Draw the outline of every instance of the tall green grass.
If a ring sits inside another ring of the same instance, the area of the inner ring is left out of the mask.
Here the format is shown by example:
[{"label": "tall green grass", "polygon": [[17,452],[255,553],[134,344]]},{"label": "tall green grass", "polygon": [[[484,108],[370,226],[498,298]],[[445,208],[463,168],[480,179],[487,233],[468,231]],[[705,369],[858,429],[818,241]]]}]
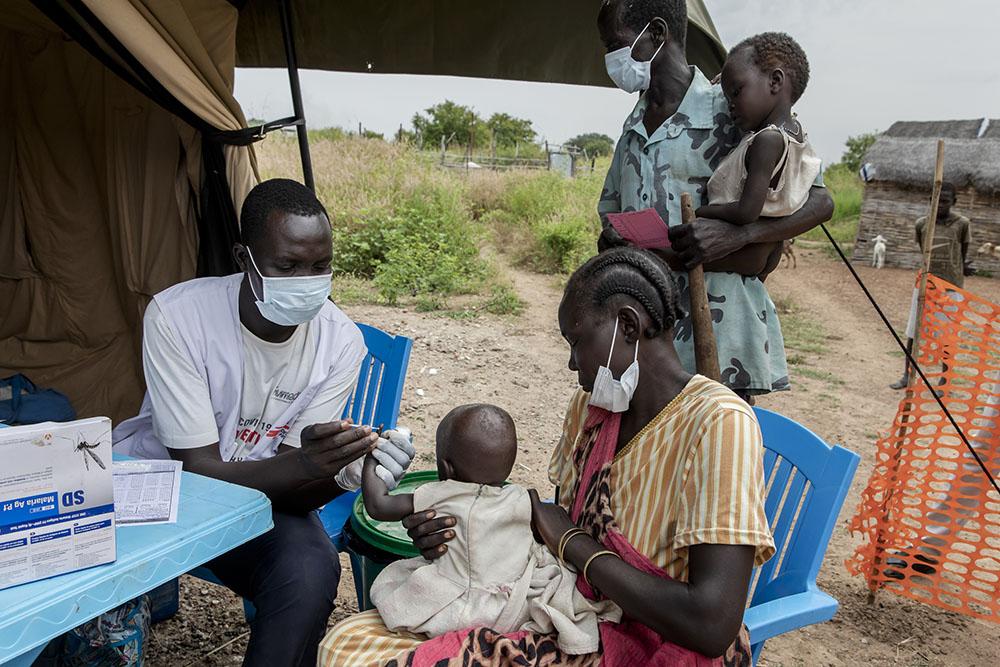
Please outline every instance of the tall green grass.
[{"label": "tall green grass", "polygon": [[[334,229],[334,271],[344,292],[353,298],[392,304],[411,301],[423,309],[447,309],[452,296],[474,295],[483,311],[515,313],[521,310],[508,278],[498,269],[495,249],[505,261],[542,273],[564,274],[571,272],[595,252],[600,225],[596,209],[609,159],[599,160],[593,172],[569,178],[547,171],[448,170],[439,166],[436,152],[422,152],[410,145],[362,138],[334,129],[309,131],[318,196],[327,206]],[[864,186],[850,168],[835,163],[823,175],[836,205],[833,217],[826,225],[838,243],[849,245],[855,240]],[[301,177],[297,145],[293,137],[271,135],[257,147],[262,176]],[[825,243],[825,234],[818,227],[802,237]]]},{"label": "tall green grass", "polygon": [[499,175],[503,180],[500,189],[482,188],[473,183],[470,194],[481,219],[490,228],[495,244],[519,264],[541,273],[569,273],[596,252],[596,239],[600,232],[600,222],[595,210],[603,181],[603,170],[599,167],[593,171],[570,179],[548,172],[524,172]]},{"label": "tall green grass", "polygon": [[[457,187],[453,176],[444,173],[411,148],[378,140],[336,136],[329,140],[318,136],[311,146],[317,193],[326,206],[333,226],[334,276],[355,279],[346,282],[352,295],[368,295],[368,299],[390,304],[409,299],[442,306],[449,295],[477,293],[485,288],[490,265],[480,255],[478,230],[470,225],[471,213],[463,188]],[[295,141],[284,137],[269,137],[259,150],[262,177],[298,175],[300,169]],[[368,281],[368,289],[357,289],[357,280]]]},{"label": "tall green grass", "polygon": [[[570,272],[594,252],[600,225],[595,210],[603,178],[603,167],[574,179],[543,171],[446,170],[438,165],[436,155],[419,152],[415,147],[330,132],[310,136],[317,193],[328,210],[333,227],[335,288],[342,286],[341,298],[394,304],[409,301],[423,310],[448,309],[450,296],[479,295],[482,311],[517,315],[523,308],[509,282],[490,257],[496,249],[513,262],[544,273]],[[262,177],[301,177],[297,146],[293,138],[273,135],[257,148]]]},{"label": "tall green grass", "polygon": [[[863,196],[863,184],[858,176],[846,165],[839,163],[830,166],[824,173],[824,181],[835,203],[834,215],[825,225],[838,244],[853,244],[856,237]],[[827,242],[826,236],[818,226],[800,237],[809,240]]]}]

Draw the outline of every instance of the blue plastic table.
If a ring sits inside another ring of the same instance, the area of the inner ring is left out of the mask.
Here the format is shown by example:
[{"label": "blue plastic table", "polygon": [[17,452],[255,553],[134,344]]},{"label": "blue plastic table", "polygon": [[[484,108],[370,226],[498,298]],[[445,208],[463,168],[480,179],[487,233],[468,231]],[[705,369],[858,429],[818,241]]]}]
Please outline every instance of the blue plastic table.
[{"label": "blue plastic table", "polygon": [[7,667],[29,665],[51,639],[216,557],[272,528],[270,501],[258,491],[183,471],[177,523],[145,526],[121,526],[116,529],[117,558],[115,562],[0,591],[0,665]]}]

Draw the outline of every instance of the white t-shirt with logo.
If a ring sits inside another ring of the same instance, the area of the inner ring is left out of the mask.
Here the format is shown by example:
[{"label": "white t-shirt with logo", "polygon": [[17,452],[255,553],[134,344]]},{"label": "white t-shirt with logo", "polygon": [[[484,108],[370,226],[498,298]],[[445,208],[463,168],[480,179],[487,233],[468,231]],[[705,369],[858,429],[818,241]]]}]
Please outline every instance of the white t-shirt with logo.
[{"label": "white t-shirt with logo", "polygon": [[240,413],[236,433],[224,438],[219,433],[208,388],[186,354],[182,351],[155,301],[150,301],[144,320],[144,364],[149,394],[170,397],[171,409],[153,412],[153,430],[163,446],[173,449],[197,448],[219,441],[221,458],[226,461],[266,459],[274,455],[278,444],[268,451],[257,445],[264,433],[285,430],[285,437],[274,442],[299,447],[302,429],[312,424],[339,419],[354,387],[364,354],[359,350],[355,372],[344,375],[345,382],[325,386],[292,424],[274,423],[307,385],[316,356],[315,327],[308,323],[299,326],[288,340],[278,343],[261,340],[241,325],[244,357],[244,370]]}]

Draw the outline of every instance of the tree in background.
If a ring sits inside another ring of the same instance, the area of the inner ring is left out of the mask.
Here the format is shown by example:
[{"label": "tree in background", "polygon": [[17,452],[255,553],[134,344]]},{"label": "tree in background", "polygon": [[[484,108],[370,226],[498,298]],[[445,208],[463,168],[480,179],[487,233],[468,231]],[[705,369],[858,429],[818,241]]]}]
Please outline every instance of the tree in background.
[{"label": "tree in background", "polygon": [[614,140],[610,137],[604,134],[598,133],[586,133],[577,136],[567,141],[566,145],[571,146],[586,152],[589,157],[610,155],[614,149]]},{"label": "tree in background", "polygon": [[864,156],[877,139],[879,133],[874,132],[849,137],[845,143],[846,150],[841,158],[841,162],[852,174],[857,174],[863,163]]},{"label": "tree in background", "polygon": [[488,134],[481,119],[472,108],[457,104],[447,99],[446,101],[426,109],[425,114],[415,114],[412,120],[414,132],[420,136],[425,147],[435,147],[440,145],[443,138],[447,144],[456,143],[464,146],[471,142],[480,143],[480,137]]},{"label": "tree in background", "polygon": [[447,100],[425,110],[423,114],[415,114],[412,120],[413,136],[419,136],[425,148],[438,148],[443,140],[450,145],[468,146],[471,142],[474,148],[487,149],[492,144],[494,148],[528,147],[535,141],[536,135],[530,120],[518,118],[506,113],[495,113],[485,122],[472,108]]},{"label": "tree in background", "polygon": [[534,141],[536,134],[532,127],[532,122],[529,120],[517,118],[505,113],[495,113],[485,122],[486,126],[492,134],[492,141],[496,147],[512,147],[518,144],[527,144]]}]

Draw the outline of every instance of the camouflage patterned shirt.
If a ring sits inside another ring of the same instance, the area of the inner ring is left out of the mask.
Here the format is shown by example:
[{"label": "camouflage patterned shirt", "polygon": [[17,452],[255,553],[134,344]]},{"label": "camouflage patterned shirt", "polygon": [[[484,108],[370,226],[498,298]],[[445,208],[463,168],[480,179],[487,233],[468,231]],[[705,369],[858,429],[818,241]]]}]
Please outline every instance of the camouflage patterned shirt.
[{"label": "camouflage patterned shirt", "polygon": [[[713,86],[697,68],[693,68],[693,80],[677,111],[649,136],[643,123],[646,101],[642,96],[626,120],[604,186],[598,208],[599,214],[655,208],[669,226],[681,224],[680,194],[689,191],[696,207],[707,203],[707,182],[720,162],[739,142],[741,135],[730,119],[726,100],[719,86]],[[789,381],[782,334],[775,308],[763,283],[755,277],[747,277],[734,273],[706,272],[709,302],[714,324],[723,383],[742,394],[759,394],[789,389]],[[686,317],[677,324],[675,346],[682,363],[689,372],[695,372],[691,317]],[[690,312],[687,273],[674,273],[681,292],[682,309]]]}]

